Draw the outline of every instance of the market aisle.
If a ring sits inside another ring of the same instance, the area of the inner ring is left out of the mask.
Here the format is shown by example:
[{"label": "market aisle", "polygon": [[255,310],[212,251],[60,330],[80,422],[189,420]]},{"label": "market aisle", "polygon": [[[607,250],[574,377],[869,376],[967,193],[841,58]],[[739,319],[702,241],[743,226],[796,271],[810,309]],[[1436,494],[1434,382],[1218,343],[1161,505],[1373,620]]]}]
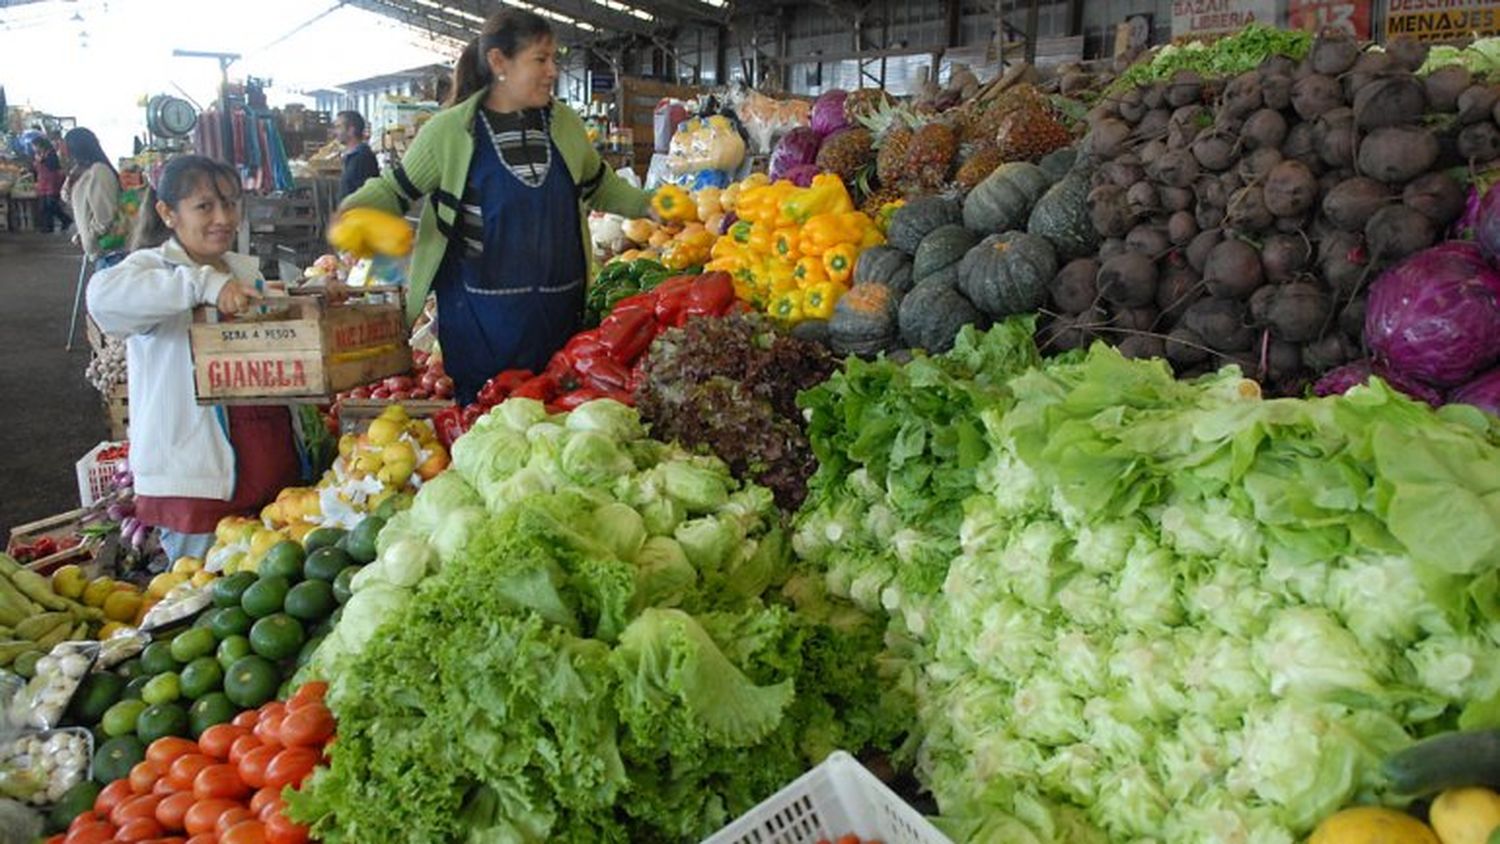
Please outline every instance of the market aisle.
[{"label": "market aisle", "polygon": [[0,545],[7,539],[12,526],[78,507],[77,488],[73,471],[74,461],[107,435],[107,421],[98,393],[85,381],[83,373],[90,357],[81,327],[72,353],[63,349],[78,267],[79,251],[65,237],[34,234],[0,234],[0,359],[0,452]]}]

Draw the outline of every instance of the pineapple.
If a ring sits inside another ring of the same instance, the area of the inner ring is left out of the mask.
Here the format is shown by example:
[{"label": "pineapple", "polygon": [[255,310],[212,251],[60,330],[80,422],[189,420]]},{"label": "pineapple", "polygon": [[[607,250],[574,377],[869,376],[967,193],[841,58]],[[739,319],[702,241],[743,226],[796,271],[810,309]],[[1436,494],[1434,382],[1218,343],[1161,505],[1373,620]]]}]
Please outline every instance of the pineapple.
[{"label": "pineapple", "polygon": [[849,93],[844,104],[845,121],[851,125],[857,125],[861,123],[867,118],[892,105],[893,100],[882,88],[865,88]]},{"label": "pineapple", "polygon": [[958,138],[953,128],[944,122],[934,121],[923,126],[914,133],[907,157],[905,175],[913,185],[926,189],[935,189],[945,184],[958,149]]},{"label": "pineapple", "polygon": [[962,190],[967,191],[974,188],[994,171],[1005,159],[997,145],[990,143],[975,146],[965,155],[955,177],[956,182]]},{"label": "pineapple", "polygon": [[866,128],[858,127],[839,131],[826,139],[816,158],[816,164],[820,170],[837,174],[848,184],[854,184],[860,168],[869,163],[872,157],[873,147],[873,134]]},{"label": "pineapple", "polygon": [[858,209],[873,219],[877,218],[881,210],[886,204],[903,200],[904,196],[900,190],[893,188],[883,188],[867,195]]},{"label": "pineapple", "polygon": [[1032,103],[1012,111],[1001,120],[996,137],[1001,152],[1005,159],[1011,161],[1035,161],[1055,150],[1068,145],[1071,141],[1071,134],[1044,104]]},{"label": "pineapple", "polygon": [[904,125],[894,127],[883,136],[877,150],[876,167],[877,180],[882,187],[893,188],[898,185],[902,177],[908,153],[914,134],[912,129]]}]

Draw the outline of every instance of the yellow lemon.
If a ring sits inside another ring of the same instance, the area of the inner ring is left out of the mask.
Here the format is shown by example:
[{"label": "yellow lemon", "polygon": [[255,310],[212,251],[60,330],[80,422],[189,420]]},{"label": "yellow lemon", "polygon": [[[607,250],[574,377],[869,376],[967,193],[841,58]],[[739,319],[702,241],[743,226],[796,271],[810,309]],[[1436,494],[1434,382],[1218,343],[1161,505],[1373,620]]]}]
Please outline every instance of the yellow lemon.
[{"label": "yellow lemon", "polygon": [[204,569],[204,562],[201,558],[186,556],[178,559],[173,565],[171,570],[175,572],[190,575]]},{"label": "yellow lemon", "polygon": [[392,464],[415,463],[416,455],[411,445],[405,441],[398,441],[385,446],[381,451],[381,459],[384,464]]},{"label": "yellow lemon", "polygon": [[338,454],[345,459],[350,459],[356,448],[358,441],[357,437],[352,434],[343,434],[338,441]]},{"label": "yellow lemon", "polygon": [[82,594],[82,601],[87,606],[97,608],[102,606],[111,593],[115,591],[115,583],[110,577],[100,577],[90,582]]},{"label": "yellow lemon", "polygon": [[405,486],[416,468],[411,461],[401,463],[386,463],[377,474],[377,478],[388,487],[395,489],[399,489]]},{"label": "yellow lemon", "polygon": [[367,434],[370,445],[383,447],[398,440],[404,428],[404,421],[382,416],[371,422]]},{"label": "yellow lemon", "polygon": [[377,419],[384,419],[404,423],[408,421],[409,417],[404,407],[399,404],[390,404],[385,407]]},{"label": "yellow lemon", "polygon": [[304,519],[316,519],[322,516],[321,503],[321,497],[319,493],[316,489],[310,489],[301,497],[301,512]]},{"label": "yellow lemon", "polygon": [[176,572],[165,572],[155,576],[150,582],[146,591],[147,596],[153,598],[162,598],[173,588],[189,579],[190,575]]},{"label": "yellow lemon", "polygon": [[286,529],[290,539],[303,544],[307,535],[318,527],[315,523],[303,521],[291,525]]},{"label": "yellow lemon", "polygon": [[87,579],[80,566],[70,564],[61,567],[52,575],[51,584],[53,591],[60,596],[74,600],[78,599],[83,593],[87,585]]},{"label": "yellow lemon", "polygon": [[200,587],[212,582],[218,576],[214,573],[205,570],[201,570],[191,575],[190,581],[195,587]]},{"label": "yellow lemon", "polygon": [[142,603],[142,597],[134,591],[122,590],[116,590],[108,595],[103,604],[102,608],[107,619],[123,623],[133,621]]},{"label": "yellow lemon", "polygon": [[260,517],[263,522],[267,524],[279,524],[286,520],[286,516],[284,513],[282,504],[274,502],[263,507],[260,513]]},{"label": "yellow lemon", "polygon": [[247,555],[243,553],[238,553],[230,556],[226,559],[222,568],[222,574],[227,575],[233,574],[242,570],[246,563]]},{"label": "yellow lemon", "polygon": [[1439,844],[1439,838],[1430,827],[1406,813],[1383,807],[1361,806],[1342,810],[1324,819],[1308,839],[1308,844],[1347,844],[1351,842],[1391,844]]},{"label": "yellow lemon", "polygon": [[354,470],[357,475],[365,475],[376,474],[381,470],[383,463],[381,456],[378,452],[367,452],[357,457],[354,464]]},{"label": "yellow lemon", "polygon": [[260,529],[255,532],[250,541],[250,555],[257,558],[261,556],[273,546],[286,538],[284,534],[277,530]]},{"label": "yellow lemon", "polygon": [[380,507],[379,506],[396,493],[395,490],[387,488],[376,494],[369,497],[366,501],[362,509],[365,512],[372,512]]}]

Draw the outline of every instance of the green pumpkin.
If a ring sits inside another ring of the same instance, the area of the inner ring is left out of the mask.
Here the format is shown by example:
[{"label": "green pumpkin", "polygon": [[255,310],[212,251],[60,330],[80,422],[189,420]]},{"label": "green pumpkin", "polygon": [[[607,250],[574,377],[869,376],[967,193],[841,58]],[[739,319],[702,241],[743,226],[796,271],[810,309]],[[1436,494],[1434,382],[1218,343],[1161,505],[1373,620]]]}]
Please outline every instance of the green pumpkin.
[{"label": "green pumpkin", "polygon": [[1031,213],[1027,227],[1028,233],[1047,238],[1063,261],[1097,254],[1100,237],[1091,222],[1087,200],[1089,192],[1089,176],[1076,170],[1051,187],[1037,202]]},{"label": "green pumpkin", "polygon": [[1049,242],[1042,237],[1022,232],[1009,232],[985,238],[966,255],[959,267],[959,289],[980,311],[996,319],[1037,310],[1046,302],[1048,286],[1058,270],[1057,254]]},{"label": "green pumpkin", "polygon": [[1045,156],[1038,162],[1038,166],[1046,173],[1052,183],[1063,179],[1072,170],[1078,162],[1079,154],[1077,147],[1070,146],[1059,149]]},{"label": "green pumpkin", "polygon": [[926,196],[908,202],[893,213],[887,235],[889,244],[908,254],[914,254],[921,241],[931,232],[943,226],[962,222],[962,208],[957,201],[937,196]]},{"label": "green pumpkin", "polygon": [[942,269],[958,264],[980,238],[961,225],[951,224],[940,227],[927,235],[919,244],[913,261],[912,278],[914,282],[919,283]]},{"label": "green pumpkin", "polygon": [[1025,162],[1013,162],[1002,165],[968,194],[963,203],[963,223],[970,230],[986,234],[1014,230],[1023,227],[1034,206],[1052,184],[1052,179],[1038,166]]},{"label": "green pumpkin", "polygon": [[985,328],[989,321],[968,299],[950,284],[938,277],[934,277],[917,285],[901,302],[898,317],[902,341],[910,347],[924,349],[933,355],[951,350],[958,334],[964,326],[976,323]]},{"label": "green pumpkin", "polygon": [[828,325],[830,347],[837,353],[872,356],[895,347],[899,331],[898,320],[898,296],[887,286],[875,283],[857,284],[839,299]]},{"label": "green pumpkin", "polygon": [[858,257],[852,278],[854,284],[873,283],[885,284],[899,295],[903,295],[911,288],[913,279],[913,259],[900,250],[890,246],[875,246],[863,250]]}]

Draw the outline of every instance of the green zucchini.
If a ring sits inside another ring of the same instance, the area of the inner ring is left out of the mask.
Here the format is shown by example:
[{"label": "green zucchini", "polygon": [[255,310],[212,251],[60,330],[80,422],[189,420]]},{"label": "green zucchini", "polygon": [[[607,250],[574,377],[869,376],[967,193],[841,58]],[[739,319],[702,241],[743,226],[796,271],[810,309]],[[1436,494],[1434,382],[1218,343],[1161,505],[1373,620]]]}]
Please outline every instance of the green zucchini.
[{"label": "green zucchini", "polygon": [[1429,794],[1456,787],[1471,786],[1500,787],[1500,728],[1448,733],[1429,737],[1391,755],[1382,765],[1382,770],[1394,791],[1400,794],[1417,796]]}]

